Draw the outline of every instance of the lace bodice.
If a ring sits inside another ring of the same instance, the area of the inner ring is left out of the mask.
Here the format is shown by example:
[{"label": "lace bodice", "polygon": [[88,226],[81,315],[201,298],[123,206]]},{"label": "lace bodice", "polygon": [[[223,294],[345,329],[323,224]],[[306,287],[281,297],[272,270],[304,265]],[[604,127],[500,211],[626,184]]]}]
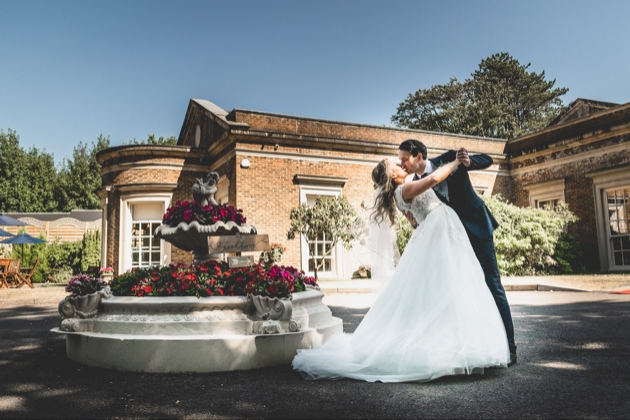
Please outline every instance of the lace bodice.
[{"label": "lace bodice", "polygon": [[402,194],[402,185],[397,187],[395,192],[398,208],[402,210],[409,211],[412,213],[417,223],[420,223],[427,217],[428,213],[443,204],[432,189],[429,189],[413,199],[410,203],[406,203],[403,199]]}]

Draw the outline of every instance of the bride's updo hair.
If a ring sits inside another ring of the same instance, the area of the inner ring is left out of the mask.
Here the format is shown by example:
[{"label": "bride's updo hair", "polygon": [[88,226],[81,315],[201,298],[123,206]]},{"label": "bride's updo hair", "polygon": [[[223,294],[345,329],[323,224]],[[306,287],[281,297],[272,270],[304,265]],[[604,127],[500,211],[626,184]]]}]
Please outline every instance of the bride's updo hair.
[{"label": "bride's updo hair", "polygon": [[391,225],[395,225],[397,218],[397,214],[394,195],[396,188],[391,171],[386,160],[382,160],[372,171],[372,178],[374,186],[377,191],[373,208],[374,210],[370,217],[374,219],[379,225],[388,218]]}]

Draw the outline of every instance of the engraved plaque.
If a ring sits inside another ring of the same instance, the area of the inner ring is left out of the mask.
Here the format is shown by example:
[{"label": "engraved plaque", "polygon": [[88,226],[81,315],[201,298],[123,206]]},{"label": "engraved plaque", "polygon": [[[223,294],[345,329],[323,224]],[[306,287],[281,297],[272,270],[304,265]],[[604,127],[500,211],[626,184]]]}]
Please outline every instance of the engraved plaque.
[{"label": "engraved plaque", "polygon": [[238,235],[220,236],[208,236],[208,254],[230,253],[239,252],[261,251],[269,249],[270,247],[269,239],[267,234],[255,235],[247,235],[236,234]]}]

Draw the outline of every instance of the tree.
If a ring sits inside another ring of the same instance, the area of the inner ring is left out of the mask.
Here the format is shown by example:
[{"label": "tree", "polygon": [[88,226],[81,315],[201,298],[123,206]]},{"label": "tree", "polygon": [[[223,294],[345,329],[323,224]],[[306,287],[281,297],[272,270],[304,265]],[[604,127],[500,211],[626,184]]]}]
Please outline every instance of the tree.
[{"label": "tree", "polygon": [[[353,241],[359,236],[360,221],[356,211],[345,197],[323,198],[319,197],[313,207],[303,204],[296,208],[292,209],[290,214],[291,226],[286,236],[290,240],[295,239],[296,235],[300,235],[307,241],[310,256],[315,260],[315,267],[314,272],[316,279],[318,276],[318,270],[322,267],[325,257],[331,254],[336,244],[340,242],[346,249],[351,249]],[[319,259],[316,257],[314,242],[324,237],[332,242],[333,246],[329,247]]]},{"label": "tree", "polygon": [[135,139],[123,144],[130,145],[177,145],[177,139],[174,135],[166,138],[160,137],[156,140],[154,134],[148,134],[147,140],[143,140],[139,142]]},{"label": "tree", "polygon": [[568,88],[554,88],[555,80],[545,81],[545,72],[537,73],[527,71],[531,64],[523,65],[507,53],[498,53],[481,61],[478,69],[471,74],[472,78],[460,82],[454,77],[446,85],[436,85],[428,89],[421,89],[410,95],[399,105],[391,120],[398,127],[498,138],[509,139],[544,128],[563,111],[564,105],[560,97],[568,92]]},{"label": "tree", "polygon": [[100,135],[97,139],[96,143],[92,143],[90,148],[87,143],[80,142],[74,149],[72,159],[64,159],[63,167],[59,174],[59,179],[57,193],[59,205],[61,211],[69,211],[73,209],[100,209],[100,199],[97,193],[101,185],[101,178],[100,171],[101,167],[96,158],[96,153],[110,147],[110,140]]},{"label": "tree", "polygon": [[34,147],[26,153],[19,143],[19,137],[16,132],[9,129],[7,133],[0,129],[0,212],[37,212],[54,211],[58,208],[54,192],[56,187],[57,177],[53,156]]}]

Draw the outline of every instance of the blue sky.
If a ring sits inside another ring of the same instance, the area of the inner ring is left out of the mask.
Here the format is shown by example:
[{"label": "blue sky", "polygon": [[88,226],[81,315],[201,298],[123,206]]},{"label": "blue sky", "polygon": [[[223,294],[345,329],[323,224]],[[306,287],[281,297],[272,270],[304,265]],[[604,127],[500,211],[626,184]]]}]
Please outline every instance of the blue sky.
[{"label": "blue sky", "polygon": [[238,108],[378,125],[390,125],[390,117],[409,93],[448,81],[453,76],[463,79],[476,69],[480,60],[498,52],[508,52],[537,72],[544,70],[549,79],[556,79],[556,85],[571,89],[563,98],[565,104],[579,97],[619,103],[630,102],[629,1],[365,1],[56,1],[0,0],[0,130],[14,129],[20,136],[22,147],[45,149],[60,163],[80,141],[92,142],[102,133],[115,145],[152,134],[159,136],[178,135],[190,97],[207,99],[228,110]]}]

